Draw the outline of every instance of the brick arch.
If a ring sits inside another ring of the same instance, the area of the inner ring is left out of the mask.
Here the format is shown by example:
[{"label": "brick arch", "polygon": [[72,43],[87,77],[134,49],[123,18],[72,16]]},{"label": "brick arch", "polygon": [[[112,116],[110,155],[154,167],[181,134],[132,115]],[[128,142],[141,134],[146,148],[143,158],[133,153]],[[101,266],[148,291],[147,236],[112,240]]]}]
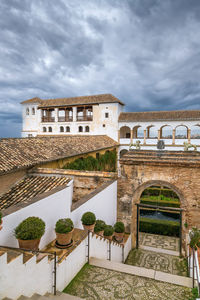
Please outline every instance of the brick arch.
[{"label": "brick arch", "polygon": [[160,180],[150,180],[138,186],[136,190],[134,192],[133,201],[134,203],[132,204],[139,203],[140,203],[140,198],[143,191],[149,187],[154,186],[165,186],[169,188],[175,192],[179,198],[180,202],[180,206],[185,205],[185,199],[183,194],[179,188],[175,185],[170,183],[171,182]]}]

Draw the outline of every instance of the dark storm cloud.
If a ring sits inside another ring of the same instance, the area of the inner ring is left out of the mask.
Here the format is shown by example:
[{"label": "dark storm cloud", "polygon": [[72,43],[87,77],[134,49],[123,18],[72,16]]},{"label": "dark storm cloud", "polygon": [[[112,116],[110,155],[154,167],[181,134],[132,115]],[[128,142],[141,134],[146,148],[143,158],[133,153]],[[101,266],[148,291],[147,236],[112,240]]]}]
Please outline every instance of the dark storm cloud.
[{"label": "dark storm cloud", "polygon": [[200,109],[200,66],[200,0],[133,0],[97,0],[74,1],[62,0],[53,1],[45,0],[0,0],[0,7],[0,104],[0,136],[14,136],[19,135],[21,118],[20,101],[37,96],[43,98],[48,98],[105,93],[111,93],[118,97],[127,104],[127,110],[133,111],[150,110],[193,109]]}]

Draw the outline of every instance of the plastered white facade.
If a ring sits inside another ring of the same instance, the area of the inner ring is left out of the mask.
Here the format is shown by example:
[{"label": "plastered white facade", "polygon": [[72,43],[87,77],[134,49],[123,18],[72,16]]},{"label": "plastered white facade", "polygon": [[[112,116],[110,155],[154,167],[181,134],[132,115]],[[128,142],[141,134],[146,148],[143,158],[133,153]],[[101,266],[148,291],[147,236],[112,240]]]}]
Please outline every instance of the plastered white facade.
[{"label": "plastered white facade", "polygon": [[[69,217],[73,219],[75,227],[82,228],[81,219],[82,214],[87,211],[93,211],[98,219],[102,219],[108,224],[114,225],[116,221],[117,209],[117,181],[112,182],[110,185],[73,211],[71,211],[73,184],[71,180],[67,187],[60,191],[52,195],[42,199],[11,214],[3,217],[3,228],[1,232],[1,245],[7,246],[18,247],[17,241],[13,235],[14,228],[18,225],[20,221],[30,216],[37,216],[43,219],[46,224],[46,230],[44,235],[41,240],[40,249],[55,238],[55,232],[54,230],[56,221],[60,218]],[[54,261],[49,261],[47,257],[43,258],[40,262],[36,263],[36,256],[34,256],[24,264],[22,254],[7,264],[7,253],[0,256],[0,299],[7,297],[12,299],[16,299],[21,295],[27,296],[31,297],[35,292],[43,295],[47,292],[53,293],[53,267]],[[69,283],[84,265],[87,261],[88,247],[88,237],[86,237],[75,250],[70,253],[61,263],[57,263],[57,290],[62,291]],[[107,240],[98,238],[90,234],[90,257],[108,259],[108,248],[109,244]],[[131,248],[131,234],[125,245],[124,249],[115,243],[111,243],[111,261],[122,262],[124,251],[124,260]]]}]

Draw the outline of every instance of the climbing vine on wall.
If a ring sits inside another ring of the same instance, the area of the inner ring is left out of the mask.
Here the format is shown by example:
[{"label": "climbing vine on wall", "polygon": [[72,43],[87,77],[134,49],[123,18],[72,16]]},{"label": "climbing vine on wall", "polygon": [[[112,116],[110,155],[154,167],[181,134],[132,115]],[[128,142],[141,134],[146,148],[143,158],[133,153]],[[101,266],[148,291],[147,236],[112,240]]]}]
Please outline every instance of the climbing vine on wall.
[{"label": "climbing vine on wall", "polygon": [[66,169],[80,170],[97,171],[108,171],[112,172],[116,171],[116,160],[117,156],[116,154],[116,150],[112,150],[114,151],[108,151],[104,154],[102,155],[100,154],[98,158],[95,158],[91,156],[89,156],[85,158],[79,158],[75,160],[72,162],[66,164],[63,168]]}]

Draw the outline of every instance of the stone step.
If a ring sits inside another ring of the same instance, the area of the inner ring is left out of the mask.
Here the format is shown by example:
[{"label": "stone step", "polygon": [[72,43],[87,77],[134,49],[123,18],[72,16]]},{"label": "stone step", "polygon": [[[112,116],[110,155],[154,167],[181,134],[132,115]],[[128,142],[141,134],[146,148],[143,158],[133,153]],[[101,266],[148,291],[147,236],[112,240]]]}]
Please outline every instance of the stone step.
[{"label": "stone step", "polygon": [[99,267],[107,269],[124,273],[132,275],[135,275],[148,278],[173,284],[187,287],[192,288],[192,278],[190,278],[182,276],[174,275],[167,273],[162,272],[144,268],[143,267],[139,267],[128,265],[122,263],[114,262],[109,261],[95,258],[91,257],[93,258],[90,258],[90,264]]}]

